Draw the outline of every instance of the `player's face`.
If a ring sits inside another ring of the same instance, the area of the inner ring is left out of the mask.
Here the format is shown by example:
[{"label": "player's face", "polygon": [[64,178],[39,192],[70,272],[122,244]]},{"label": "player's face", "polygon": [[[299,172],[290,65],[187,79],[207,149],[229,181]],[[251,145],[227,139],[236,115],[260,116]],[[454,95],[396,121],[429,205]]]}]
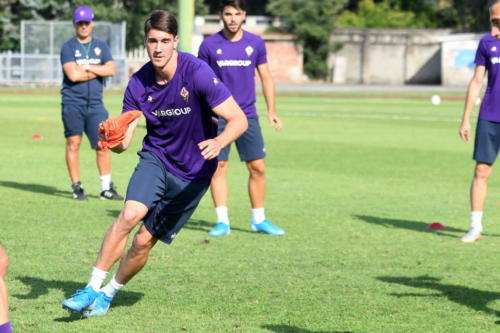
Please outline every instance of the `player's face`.
[{"label": "player's face", "polygon": [[500,3],[497,3],[490,8],[490,12],[491,30],[491,35],[499,40],[500,40]]},{"label": "player's face", "polygon": [[145,39],[145,44],[150,59],[151,59],[153,66],[159,68],[163,68],[168,64],[172,57],[177,47],[178,41],[178,37],[166,32],[159,30],[151,29],[148,33]]},{"label": "player's face", "polygon": [[230,6],[225,6],[221,13],[221,18],[223,22],[224,28],[225,30],[234,34],[238,32],[241,28],[246,16],[246,12],[238,8]]},{"label": "player's face", "polygon": [[81,21],[77,23],[76,22],[75,27],[76,33],[79,39],[85,39],[91,36],[92,31],[94,26],[93,22]]}]

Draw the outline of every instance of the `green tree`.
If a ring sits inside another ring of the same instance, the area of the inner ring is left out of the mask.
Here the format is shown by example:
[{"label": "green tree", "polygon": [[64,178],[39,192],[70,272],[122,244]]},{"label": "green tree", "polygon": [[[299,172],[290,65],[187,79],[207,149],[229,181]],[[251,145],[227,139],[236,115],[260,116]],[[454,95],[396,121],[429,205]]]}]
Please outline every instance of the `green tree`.
[{"label": "green tree", "polygon": [[329,50],[329,38],[333,30],[335,17],[348,1],[346,0],[271,0],[266,8],[268,12],[283,19],[284,25],[280,30],[286,32],[295,34],[297,37],[297,42],[303,47],[304,53],[304,70],[307,75],[312,78],[327,78],[328,70],[326,62]]},{"label": "green tree", "polygon": [[460,31],[484,31],[489,29],[488,8],[488,0],[352,0],[348,6],[349,10],[344,12],[337,22],[337,26],[346,27],[376,27],[417,28],[451,28]]},{"label": "green tree", "polygon": [[69,10],[69,3],[53,0],[20,0],[16,1],[8,0],[0,0],[0,7],[1,19],[0,27],[1,33],[0,46],[0,50],[19,50],[20,26],[21,20],[36,19],[47,19],[49,20],[56,19],[64,15],[65,11]]},{"label": "green tree", "polygon": [[431,23],[426,20],[418,20],[414,12],[401,10],[398,5],[388,0],[376,3],[372,0],[363,0],[358,3],[358,7],[356,11],[344,11],[339,17],[336,23],[337,27],[356,27],[360,28],[371,27],[396,28],[422,28]]},{"label": "green tree", "polygon": [[[0,0],[0,50],[19,50],[20,46],[20,24],[21,20],[71,20],[73,11],[76,7],[84,5],[90,7],[93,11],[97,20],[114,22],[127,21],[127,31],[126,36],[128,49],[133,49],[142,45],[143,39],[143,27],[144,21],[148,14],[154,9],[165,9],[170,10],[176,15],[178,0],[144,0],[140,1],[132,0],[71,0],[67,1],[51,0]],[[203,2],[203,0],[195,0],[195,10],[197,15],[203,15],[208,12],[208,8]]]}]

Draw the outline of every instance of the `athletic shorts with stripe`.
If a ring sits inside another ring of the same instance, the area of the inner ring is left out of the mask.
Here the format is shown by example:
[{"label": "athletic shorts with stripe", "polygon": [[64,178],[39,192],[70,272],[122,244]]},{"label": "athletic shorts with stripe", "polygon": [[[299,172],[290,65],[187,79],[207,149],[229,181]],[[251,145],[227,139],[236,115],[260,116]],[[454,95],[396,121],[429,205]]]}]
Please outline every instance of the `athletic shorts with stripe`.
[{"label": "athletic shorts with stripe", "polygon": [[198,205],[201,199],[209,187],[209,183],[189,183],[180,179],[168,172],[164,164],[153,152],[141,151],[137,153],[140,157],[139,162],[135,169],[128,186],[126,200],[132,200],[140,202],[148,208],[148,212],[143,220],[144,225],[149,232],[156,238],[168,244],[170,244],[183,226],[191,216]]},{"label": "athletic shorts with stripe", "polygon": [[[258,118],[248,118],[248,128],[235,142],[239,155],[241,161],[250,161],[263,158],[266,156],[264,142],[261,129]],[[218,157],[218,161],[227,161],[230,153],[230,144],[228,146],[222,149]],[[218,126],[218,135],[225,129],[226,123],[223,119],[219,119]]]},{"label": "athletic shorts with stripe", "polygon": [[62,104],[62,119],[64,126],[64,134],[66,138],[70,136],[76,136],[74,135],[82,136],[84,131],[85,132],[90,142],[92,149],[98,150],[98,127],[100,123],[108,119],[108,111],[105,109],[103,104],[87,105],[66,104]]},{"label": "athletic shorts with stripe", "polygon": [[476,129],[473,159],[478,162],[486,163],[492,165],[495,161],[497,157],[499,151],[500,145],[500,123],[479,119],[477,125]]}]

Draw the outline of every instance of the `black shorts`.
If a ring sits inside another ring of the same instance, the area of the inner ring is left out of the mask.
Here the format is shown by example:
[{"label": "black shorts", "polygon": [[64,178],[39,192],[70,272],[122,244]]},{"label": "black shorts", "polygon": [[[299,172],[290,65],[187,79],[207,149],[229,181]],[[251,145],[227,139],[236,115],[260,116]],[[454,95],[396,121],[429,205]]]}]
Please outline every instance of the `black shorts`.
[{"label": "black shorts", "polygon": [[62,104],[62,119],[64,126],[64,134],[66,138],[70,136],[82,136],[84,131],[85,132],[93,149],[99,149],[98,144],[98,127],[100,123],[108,119],[108,113],[103,104],[88,105]]},{"label": "black shorts", "polygon": [[209,182],[200,184],[196,183],[189,183],[180,179],[168,172],[163,162],[153,153],[146,151],[142,151],[138,153],[140,160],[130,180],[127,191],[126,200],[132,200],[140,202],[148,208],[148,212],[143,220],[144,225],[149,232],[156,238],[168,244],[170,244],[177,234],[193,213],[209,186]]},{"label": "black shorts", "polygon": [[497,157],[499,151],[500,145],[500,123],[483,120],[479,119],[477,125],[476,129],[473,159],[478,162],[486,163],[492,165],[495,161]]},{"label": "black shorts", "polygon": [[[248,128],[235,142],[239,155],[241,161],[250,161],[263,158],[266,156],[264,142],[261,129],[258,118],[248,118]],[[222,149],[218,157],[218,161],[228,161],[230,150],[230,145],[229,145],[223,149]],[[226,123],[223,119],[219,119],[218,128],[218,135],[224,130]]]}]

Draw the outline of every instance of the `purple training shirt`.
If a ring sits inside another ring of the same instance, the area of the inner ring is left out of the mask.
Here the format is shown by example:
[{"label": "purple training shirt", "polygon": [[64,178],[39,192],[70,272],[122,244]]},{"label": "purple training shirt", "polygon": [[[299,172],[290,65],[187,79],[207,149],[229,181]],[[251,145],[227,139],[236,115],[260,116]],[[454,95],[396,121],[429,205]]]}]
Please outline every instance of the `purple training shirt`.
[{"label": "purple training shirt", "polygon": [[127,87],[123,102],[123,112],[134,110],[142,110],[146,119],[147,133],[143,140],[143,150],[152,152],[162,160],[168,171],[177,177],[187,182],[200,183],[209,181],[217,166],[217,159],[205,160],[201,154],[198,143],[216,136],[217,132],[216,117],[212,110],[231,96],[229,90],[217,78],[208,65],[190,54],[178,52],[178,62],[176,72],[173,78],[165,85],[156,84],[153,65],[149,62],[133,75]]},{"label": "purple training shirt", "polygon": [[267,63],[266,49],[265,44],[262,38],[254,34],[244,31],[242,37],[239,41],[233,42],[225,38],[222,31],[217,33],[204,39],[200,47],[198,57],[208,63],[215,73],[226,85],[237,102],[245,113],[248,118],[257,117],[255,103],[256,99],[255,94],[255,68],[260,65]]},{"label": "purple training shirt", "polygon": [[475,60],[475,64],[479,66],[485,66],[487,71],[488,81],[486,91],[482,101],[479,115],[479,119],[495,122],[500,122],[500,41],[488,34],[481,38],[476,54]]}]

